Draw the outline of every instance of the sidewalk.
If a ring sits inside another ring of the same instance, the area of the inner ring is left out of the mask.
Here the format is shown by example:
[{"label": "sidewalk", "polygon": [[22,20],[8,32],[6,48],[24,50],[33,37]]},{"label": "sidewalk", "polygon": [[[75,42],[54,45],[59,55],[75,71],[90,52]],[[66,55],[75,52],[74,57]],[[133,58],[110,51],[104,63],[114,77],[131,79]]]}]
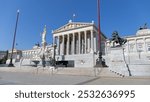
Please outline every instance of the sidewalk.
[{"label": "sidewalk", "polygon": [[[61,67],[56,69],[48,67],[42,68],[44,67],[38,67],[24,66],[20,67],[22,68],[14,67],[0,67],[0,71],[9,72],[23,72],[27,73],[42,74],[54,74],[52,75],[56,74],[56,75],[58,74],[63,75],[84,76],[89,76],[104,77],[119,78],[117,77],[121,78],[123,76],[117,75],[117,74],[110,71],[109,68],[77,68]],[[134,78],[141,79],[150,78],[150,76],[126,76],[122,78],[127,78],[136,79]]]},{"label": "sidewalk", "polygon": [[37,67],[25,67],[19,68],[11,67],[13,68],[4,67],[0,67],[0,84],[5,85],[9,85],[13,84],[18,85],[16,84],[23,85],[150,85],[150,78],[144,77],[121,77],[110,71],[109,70],[108,68],[102,68],[98,70],[100,71],[96,71],[97,76],[95,76],[93,68],[58,68],[60,69],[47,68],[43,69],[42,67],[35,68]]}]

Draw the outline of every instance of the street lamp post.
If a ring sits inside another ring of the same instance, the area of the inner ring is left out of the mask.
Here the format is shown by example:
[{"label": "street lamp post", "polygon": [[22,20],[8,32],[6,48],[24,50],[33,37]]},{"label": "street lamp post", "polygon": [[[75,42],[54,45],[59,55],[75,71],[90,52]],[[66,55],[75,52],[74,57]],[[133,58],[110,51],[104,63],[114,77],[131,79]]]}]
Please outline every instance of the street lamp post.
[{"label": "street lamp post", "polygon": [[10,63],[9,63],[8,67],[14,67],[13,63],[12,62],[13,57],[12,59],[13,55],[14,48],[16,36],[17,28],[19,16],[19,10],[17,10],[17,17],[16,22],[14,35],[13,39],[12,50],[10,59]]}]

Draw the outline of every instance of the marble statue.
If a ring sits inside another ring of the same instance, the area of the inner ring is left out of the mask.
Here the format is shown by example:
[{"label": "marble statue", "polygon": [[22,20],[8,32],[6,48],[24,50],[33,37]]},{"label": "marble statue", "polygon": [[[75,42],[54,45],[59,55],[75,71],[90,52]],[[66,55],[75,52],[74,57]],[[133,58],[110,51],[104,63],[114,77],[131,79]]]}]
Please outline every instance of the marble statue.
[{"label": "marble statue", "polygon": [[46,24],[43,32],[42,35],[42,44],[46,42]]},{"label": "marble statue", "polygon": [[42,35],[42,52],[40,53],[40,57],[42,61],[42,65],[44,68],[46,63],[45,62],[45,56],[47,48],[46,50],[46,43],[47,45],[46,40],[46,25],[45,25]]}]

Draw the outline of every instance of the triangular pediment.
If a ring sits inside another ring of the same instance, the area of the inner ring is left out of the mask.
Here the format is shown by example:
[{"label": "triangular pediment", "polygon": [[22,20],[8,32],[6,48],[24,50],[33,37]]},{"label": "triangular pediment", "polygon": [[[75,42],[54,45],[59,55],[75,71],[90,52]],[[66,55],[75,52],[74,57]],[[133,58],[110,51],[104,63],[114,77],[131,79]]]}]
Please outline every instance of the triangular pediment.
[{"label": "triangular pediment", "polygon": [[73,29],[77,29],[78,28],[90,26],[94,25],[94,23],[88,23],[74,22],[69,22],[69,23],[53,31],[53,33],[56,33],[65,31]]}]

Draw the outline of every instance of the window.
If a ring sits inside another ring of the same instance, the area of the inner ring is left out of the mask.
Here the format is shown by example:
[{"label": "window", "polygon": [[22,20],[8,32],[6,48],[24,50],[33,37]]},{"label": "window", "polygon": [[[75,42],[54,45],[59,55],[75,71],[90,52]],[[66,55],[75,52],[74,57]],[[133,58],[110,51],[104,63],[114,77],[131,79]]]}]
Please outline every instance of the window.
[{"label": "window", "polygon": [[147,42],[147,51],[150,51],[150,42]]},{"label": "window", "polygon": [[129,50],[130,52],[134,52],[135,45],[136,44],[132,43],[130,44],[129,45]]},{"label": "window", "polygon": [[144,43],[137,43],[137,50],[138,52],[142,52],[144,48],[143,44],[144,46]]}]

